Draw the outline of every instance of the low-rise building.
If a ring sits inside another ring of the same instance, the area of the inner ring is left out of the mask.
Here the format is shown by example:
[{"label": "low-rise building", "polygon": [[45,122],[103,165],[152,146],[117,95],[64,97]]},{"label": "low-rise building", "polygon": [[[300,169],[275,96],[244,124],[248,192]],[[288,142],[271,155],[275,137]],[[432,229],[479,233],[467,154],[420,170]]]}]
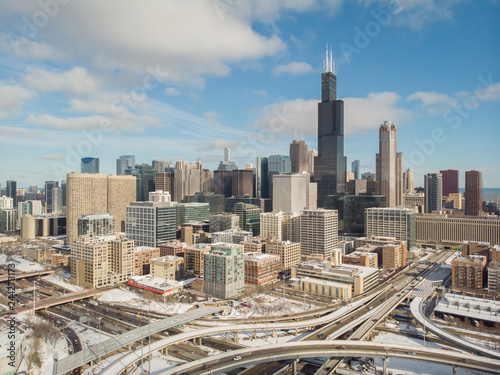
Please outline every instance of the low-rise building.
[{"label": "low-rise building", "polygon": [[486,278],[486,271],[487,257],[480,255],[471,255],[467,257],[456,257],[452,262],[452,289],[455,291],[460,291],[476,293],[483,290]]},{"label": "low-rise building", "polygon": [[184,270],[184,257],[173,256],[169,255],[170,256],[165,256],[154,259],[151,260],[151,276],[171,280],[179,280],[183,278]]},{"label": "low-rise building", "polygon": [[325,297],[329,297],[333,299],[348,299],[352,297],[352,289],[351,285],[347,284],[318,279],[306,277],[301,279],[294,283],[292,283],[293,290],[303,291],[304,293],[322,296]]},{"label": "low-rise building", "polygon": [[184,250],[189,244],[178,241],[173,241],[171,242],[163,243],[159,246],[160,252],[160,257],[169,256],[173,256],[184,257]]},{"label": "low-rise building", "polygon": [[248,231],[236,229],[230,229],[220,232],[216,232],[212,233],[211,239],[212,243],[216,243],[220,242],[227,243],[239,244],[245,241],[252,239],[253,235],[251,231]]},{"label": "low-rise building", "polygon": [[168,279],[154,277],[150,275],[145,275],[141,276],[134,276],[128,278],[128,285],[160,294],[167,295],[174,294],[178,293],[182,291],[184,287],[183,283],[172,280],[166,280]]},{"label": "low-rise building", "polygon": [[356,251],[349,254],[342,256],[342,264],[358,265],[366,267],[370,267],[377,268],[378,266],[378,254],[371,252],[360,251]]},{"label": "low-rise building", "polygon": [[247,253],[265,253],[265,241],[263,241],[259,238],[256,237],[246,241],[241,242],[241,243],[244,247],[244,252]]}]

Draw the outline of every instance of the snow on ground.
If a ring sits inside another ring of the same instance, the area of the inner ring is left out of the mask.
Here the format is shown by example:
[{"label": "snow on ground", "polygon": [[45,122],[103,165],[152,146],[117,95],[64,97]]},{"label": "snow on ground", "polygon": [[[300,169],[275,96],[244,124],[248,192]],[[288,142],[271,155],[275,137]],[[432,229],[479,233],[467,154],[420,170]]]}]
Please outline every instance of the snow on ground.
[{"label": "snow on ground", "polygon": [[72,291],[76,291],[83,290],[84,288],[68,283],[69,279],[64,278],[63,276],[57,275],[53,275],[44,278],[46,281],[59,286],[67,290]]},{"label": "snow on ground", "polygon": [[8,256],[4,254],[0,254],[0,263],[3,264],[11,263],[15,264],[15,270],[23,272],[30,272],[43,270],[46,268],[41,264],[33,261],[27,260],[18,255]]},{"label": "snow on ground", "polygon": [[248,317],[273,316],[282,316],[288,314],[298,313],[317,308],[320,306],[306,302],[300,302],[295,300],[263,294],[261,294],[255,297],[242,300],[240,302],[246,303],[249,307],[244,307],[240,305],[240,310],[233,309],[230,316],[250,318]]},{"label": "snow on ground", "polygon": [[[443,365],[427,362],[417,361],[395,358],[389,358],[387,365],[387,371],[391,371],[395,374],[418,375],[449,375],[452,371],[451,367],[447,365]],[[423,346],[423,340],[390,333],[379,333],[373,341],[375,342],[408,345],[412,345]],[[460,375],[470,375],[474,374],[478,375],[482,373],[458,367],[457,374]],[[374,363],[378,371],[382,372],[383,366],[383,362],[381,358],[374,358]],[[429,348],[442,348],[442,346],[426,340],[425,346]],[[368,375],[370,372],[366,372]]]},{"label": "snow on ground", "polygon": [[152,312],[167,314],[180,314],[184,313],[193,307],[193,304],[177,303],[166,303],[149,300],[134,292],[122,289],[114,289],[104,293],[98,300],[102,302],[116,303],[142,309],[146,311],[149,309]]},{"label": "snow on ground", "polygon": [[82,348],[87,348],[99,343],[99,339],[101,343],[102,342],[110,338],[110,335],[102,334],[93,329],[87,328],[86,326],[79,324],[75,322],[69,322],[68,327],[72,328],[77,334],[82,344]]}]

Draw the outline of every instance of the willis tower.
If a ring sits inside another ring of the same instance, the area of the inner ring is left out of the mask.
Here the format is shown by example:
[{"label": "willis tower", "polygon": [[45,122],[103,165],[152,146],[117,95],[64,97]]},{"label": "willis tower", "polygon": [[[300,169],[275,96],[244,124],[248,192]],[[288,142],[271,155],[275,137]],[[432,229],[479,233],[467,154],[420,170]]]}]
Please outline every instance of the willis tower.
[{"label": "willis tower", "polygon": [[317,189],[318,207],[324,207],[324,199],[327,195],[346,194],[346,158],[344,155],[344,101],[336,99],[336,76],[334,73],[334,65],[331,48],[328,56],[328,47],[327,45],[326,56],[322,78],[322,100],[318,105],[318,155],[315,159],[314,170],[314,180],[317,184]]}]

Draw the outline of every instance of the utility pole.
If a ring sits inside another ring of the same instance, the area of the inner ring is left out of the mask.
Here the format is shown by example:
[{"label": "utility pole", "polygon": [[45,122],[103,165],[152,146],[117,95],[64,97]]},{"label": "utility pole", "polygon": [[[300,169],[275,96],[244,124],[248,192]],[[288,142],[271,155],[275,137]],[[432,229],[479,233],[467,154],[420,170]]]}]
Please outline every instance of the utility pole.
[{"label": "utility pole", "polygon": [[33,296],[33,317],[35,317],[36,312],[35,305],[36,301],[35,303],[35,297],[36,285],[37,283],[35,279],[33,282],[34,283]]}]

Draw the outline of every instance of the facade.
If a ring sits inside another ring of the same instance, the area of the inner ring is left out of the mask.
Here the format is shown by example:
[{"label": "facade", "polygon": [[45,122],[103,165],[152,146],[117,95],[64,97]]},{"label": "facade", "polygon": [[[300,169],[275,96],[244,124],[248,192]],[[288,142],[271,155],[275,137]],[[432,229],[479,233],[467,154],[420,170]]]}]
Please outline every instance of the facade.
[{"label": "facade", "polygon": [[235,214],[231,213],[222,213],[210,215],[210,232],[219,232],[224,231],[230,229],[235,229],[239,228],[239,216]]},{"label": "facade", "polygon": [[413,174],[409,168],[408,168],[406,172],[404,172],[403,177],[403,194],[413,194],[414,192],[414,179]]},{"label": "facade", "polygon": [[116,238],[116,236],[97,237],[93,238],[82,236],[71,244],[71,283],[85,288],[99,288],[121,282],[127,281],[129,276],[133,276],[134,268],[134,241],[123,238]]},{"label": "facade", "polygon": [[78,236],[84,235],[90,237],[110,235],[114,234],[114,219],[112,215],[108,213],[103,213],[99,214],[94,214],[82,215],[78,220]]},{"label": "facade", "polygon": [[260,234],[261,238],[283,240],[283,212],[279,211],[278,212],[274,212],[266,213],[260,213]]},{"label": "facade", "polygon": [[192,196],[185,196],[182,202],[185,203],[199,202],[200,203],[208,203],[210,208],[210,214],[219,214],[224,212],[225,204],[225,197],[219,194],[215,194],[212,192],[199,192],[201,193],[196,193]]},{"label": "facade", "polygon": [[432,213],[435,211],[442,211],[442,175],[439,173],[429,173],[424,176],[425,200],[425,213]]},{"label": "facade", "polygon": [[386,201],[387,207],[396,207],[402,205],[403,189],[403,171],[402,167],[403,161],[403,154],[397,152],[397,129],[396,125],[390,121],[384,121],[379,130],[379,152],[376,156],[376,180],[378,184],[378,194],[386,196]]},{"label": "facade", "polygon": [[184,259],[183,257],[167,255],[160,257],[151,260],[151,264],[150,268],[151,272],[151,276],[164,279],[173,280],[181,280],[183,276],[184,272]]},{"label": "facade", "polygon": [[459,193],[459,171],[457,170],[447,169],[449,170],[441,170],[440,172],[442,176],[442,196],[447,197],[451,194],[455,194]]},{"label": "facade", "polygon": [[485,285],[486,277],[486,271],[487,257],[479,255],[473,255],[466,257],[458,257],[453,259],[452,264],[452,289],[455,291],[460,291],[476,293],[482,292]]},{"label": "facade", "polygon": [[254,198],[254,173],[252,169],[237,169],[231,171],[232,176],[231,179],[231,196],[238,197],[247,197]]},{"label": "facade", "polygon": [[150,266],[152,259],[159,258],[160,252],[159,248],[144,246],[137,246],[134,250],[133,254],[134,258],[133,265],[134,263],[134,276],[140,276],[150,274]]},{"label": "facade", "polygon": [[468,241],[464,241],[461,246],[461,256],[466,257],[472,255],[481,255],[486,256],[489,260],[491,251],[491,259],[493,262],[493,251],[490,247],[490,244],[488,242]]},{"label": "facade", "polygon": [[403,206],[409,208],[424,207],[424,211],[425,209],[425,201],[426,203],[425,194],[421,192],[420,193],[404,194],[403,197]]},{"label": "facade", "polygon": [[288,213],[284,213],[282,222],[283,226],[282,233],[282,239],[285,241],[296,242],[300,242],[300,218],[301,216],[299,212],[292,212]]},{"label": "facade", "polygon": [[126,169],[131,168],[129,169],[134,168],[135,164],[135,156],[133,155],[121,155],[117,160],[116,175],[125,175],[125,173]]},{"label": "facade", "polygon": [[419,245],[438,246],[457,246],[461,244],[465,241],[471,241],[488,242],[491,244],[500,244],[500,219],[497,217],[486,217],[476,216],[456,217],[444,214],[440,215],[436,214],[425,214],[421,215],[416,215],[416,240]]},{"label": "facade", "polygon": [[465,211],[466,215],[470,215],[475,216],[479,215],[482,211],[482,172],[473,170],[471,171],[465,171]]},{"label": "facade", "polygon": [[307,164],[308,149],[307,145],[303,139],[299,141],[294,139],[290,145],[291,173],[309,172],[308,163]]},{"label": "facade", "polygon": [[186,195],[193,195],[197,192],[202,192],[202,173],[203,169],[200,158],[197,162],[193,162],[177,161],[175,170],[174,171],[174,193],[173,200],[180,203]]},{"label": "facade", "polygon": [[301,173],[299,174],[275,175],[273,177],[273,211],[282,211],[286,213],[295,212],[299,212],[305,209],[315,209],[317,206],[317,183],[310,183],[310,175],[307,173]]},{"label": "facade", "polygon": [[341,100],[337,100],[336,91],[337,78],[335,74],[334,64],[330,51],[330,58],[327,50],[323,76],[322,77],[322,99],[318,106],[318,155],[315,159],[314,164],[314,180],[317,184],[317,207],[324,207],[324,197],[329,195],[342,194],[346,192],[346,170],[347,160],[344,154],[344,102]]},{"label": "facade", "polygon": [[245,254],[244,259],[244,276],[245,284],[259,286],[274,283],[278,280],[280,269],[280,257],[276,255],[259,253],[257,254]]},{"label": "facade", "polygon": [[268,157],[269,163],[269,173],[274,172],[277,174],[284,174],[291,173],[291,161],[289,156],[281,155],[271,155]]},{"label": "facade", "polygon": [[15,232],[18,220],[17,219],[18,214],[18,210],[13,208],[4,208],[0,209],[0,233],[6,233]]},{"label": "facade", "polygon": [[243,293],[244,289],[244,251],[242,245],[219,243],[210,245],[211,250],[204,254],[204,271],[203,292],[216,297],[226,299],[237,295]]},{"label": "facade", "polygon": [[169,256],[173,256],[184,257],[184,248],[189,244],[178,241],[173,241],[171,242],[163,243],[159,245],[160,251],[160,257]]},{"label": "facade", "polygon": [[229,229],[224,231],[212,233],[212,243],[216,243],[221,242],[228,243],[239,244],[244,241],[248,241],[252,239],[253,233],[249,231],[246,231],[238,229]]},{"label": "facade", "polygon": [[242,241],[241,243],[244,247],[244,252],[247,253],[254,253],[252,254],[261,253],[265,253],[265,242],[260,239],[260,238],[256,237],[246,241]]},{"label": "facade", "polygon": [[338,216],[336,210],[316,209],[314,210],[305,210],[301,212],[300,233],[301,255],[306,256],[314,254],[319,254],[323,255],[324,259],[330,259],[332,250],[338,247]]},{"label": "facade", "polygon": [[387,244],[382,247],[382,268],[387,269],[397,269],[406,266],[406,262],[407,254],[406,248],[400,244]]},{"label": "facade", "polygon": [[301,244],[288,241],[281,241],[276,240],[272,241],[267,241],[265,244],[265,254],[271,254],[276,255],[280,257],[280,270],[285,274],[289,274],[291,267],[300,263],[301,257]]},{"label": "facade", "polygon": [[260,233],[260,215],[262,211],[261,208],[255,205],[246,203],[239,202],[235,204],[234,213],[238,215],[240,219],[239,224],[240,229],[252,232],[254,236],[259,235]]},{"label": "facade", "polygon": [[296,279],[306,279],[304,278],[316,279],[346,285],[351,289],[351,295],[356,296],[372,289],[378,285],[378,269],[374,268],[344,264],[339,266],[334,265],[333,262],[325,261],[308,261],[300,264],[292,268],[291,278]]},{"label": "facade", "polygon": [[175,182],[174,172],[156,172],[155,175],[155,189],[167,192],[169,192],[171,196],[175,196],[174,190]]},{"label": "facade", "polygon": [[453,208],[460,210],[462,210],[462,195],[459,191],[459,193],[450,193],[448,196],[448,200],[451,202],[453,202]]},{"label": "facade", "polygon": [[292,286],[295,290],[302,291],[309,294],[336,299],[348,299],[352,298],[352,288],[350,285],[341,283],[334,282],[318,279],[306,277],[307,278],[302,278],[296,283],[292,284]]},{"label": "facade", "polygon": [[81,173],[86,173],[93,174],[98,173],[100,172],[99,159],[99,158],[90,157],[86,157],[81,159]]},{"label": "facade", "polygon": [[13,198],[5,196],[0,196],[0,209],[5,208],[14,208],[13,203],[14,202]]},{"label": "facade", "polygon": [[210,208],[208,203],[181,203],[176,205],[177,215],[177,225],[180,226],[186,223],[194,221],[202,221],[210,219]]},{"label": "facade", "polygon": [[34,239],[39,237],[62,236],[66,235],[66,216],[47,216],[43,215],[39,216],[24,215],[21,221],[21,238],[26,239]]},{"label": "facade", "polygon": [[408,251],[416,247],[416,215],[415,211],[408,208],[399,207],[397,208],[370,208],[365,211],[365,232],[368,237],[377,236],[390,237],[394,237],[399,240],[406,241],[408,245]]},{"label": "facade", "polygon": [[184,267],[185,271],[186,271],[199,276],[203,275],[204,269],[204,254],[210,252],[210,246],[203,244],[198,244],[185,247],[184,252]]},{"label": "facade", "polygon": [[123,231],[124,227],[125,213],[125,206],[135,199],[135,177],[129,176],[122,176],[95,174],[71,173],[67,175],[67,240],[70,244],[76,239],[78,230],[78,219],[83,215],[109,212],[114,218],[115,222],[115,230]]},{"label": "facade", "polygon": [[133,202],[126,206],[126,213],[125,232],[127,236],[134,240],[138,246],[143,246],[158,247],[160,244],[172,241],[176,239],[177,218],[177,212],[175,202],[170,202]]},{"label": "facade", "polygon": [[342,256],[342,264],[357,265],[367,267],[378,268],[378,254],[373,252],[357,251]]}]

